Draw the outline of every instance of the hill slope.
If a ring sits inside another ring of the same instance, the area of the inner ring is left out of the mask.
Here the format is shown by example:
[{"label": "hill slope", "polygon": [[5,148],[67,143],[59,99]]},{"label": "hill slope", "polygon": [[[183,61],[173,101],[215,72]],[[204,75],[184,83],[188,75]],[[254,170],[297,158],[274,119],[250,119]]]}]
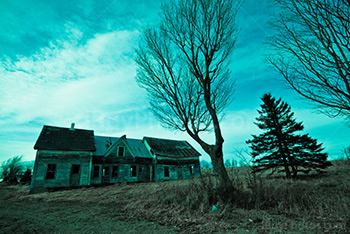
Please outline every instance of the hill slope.
[{"label": "hill slope", "polygon": [[[248,231],[252,233],[301,232],[308,233],[329,232],[346,233],[350,228],[350,216],[348,212],[350,208],[350,162],[339,161],[334,163],[333,167],[329,168],[327,174],[305,176],[296,181],[292,181],[277,177],[257,177],[249,174],[249,168],[235,168],[229,169],[229,173],[234,180],[235,190],[223,199],[217,196],[213,188],[216,183],[215,177],[209,175],[210,171],[203,171],[203,179],[196,179],[181,181],[129,184],[118,184],[102,187],[92,187],[58,191],[39,194],[28,194],[29,190],[28,186],[12,186],[0,185],[0,224],[6,232],[24,232],[31,233],[48,231],[78,233],[88,232],[111,233],[173,233],[177,232],[186,233],[209,233],[213,232],[228,233],[244,233]],[[219,209],[212,212],[213,204]]]}]

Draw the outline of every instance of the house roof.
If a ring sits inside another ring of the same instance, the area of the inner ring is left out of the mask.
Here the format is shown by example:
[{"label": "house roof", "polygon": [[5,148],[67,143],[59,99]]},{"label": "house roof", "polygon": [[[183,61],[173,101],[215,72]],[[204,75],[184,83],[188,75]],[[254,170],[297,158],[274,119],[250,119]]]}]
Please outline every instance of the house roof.
[{"label": "house roof", "polygon": [[93,130],[74,129],[58,127],[44,125],[42,130],[36,143],[33,149],[59,150],[82,151],[87,151],[94,152],[96,149],[94,143],[94,134]]},{"label": "house roof", "polygon": [[150,149],[150,150],[158,156],[181,158],[197,157],[201,154],[197,151],[186,141],[164,139],[148,137],[144,137],[143,140],[126,138],[125,136],[119,137],[94,136],[94,131],[92,130],[77,129],[71,128],[64,128],[44,125],[42,130],[36,143],[33,149],[40,150],[55,150],[78,151],[87,151],[92,152],[96,156],[105,156],[111,148],[118,144],[117,141],[124,141],[134,157],[151,158],[151,154],[144,144],[146,141]]},{"label": "house roof", "polygon": [[99,156],[104,156],[107,151],[119,138],[117,137],[98,136],[97,136],[94,136],[95,142],[96,152],[95,150],[94,155]]},{"label": "house roof", "polygon": [[143,143],[143,141],[138,139],[127,139],[127,142],[129,146],[133,152],[136,157],[148,158],[152,158],[152,157],[149,151],[148,151]]},{"label": "house roof", "polygon": [[143,139],[146,141],[154,153],[159,156],[178,157],[176,158],[189,157],[199,157],[200,153],[197,151],[186,141],[163,139],[158,138],[144,137]]},{"label": "house roof", "polygon": [[[118,140],[122,138],[115,137],[97,136],[95,136],[95,140],[96,150],[93,154],[97,156],[102,156],[106,154],[110,147],[113,147],[114,143],[118,141]],[[147,158],[151,158],[152,156],[151,155],[146,148],[143,143],[142,141],[143,140],[126,138],[126,143],[128,144],[129,148],[136,157]]]}]

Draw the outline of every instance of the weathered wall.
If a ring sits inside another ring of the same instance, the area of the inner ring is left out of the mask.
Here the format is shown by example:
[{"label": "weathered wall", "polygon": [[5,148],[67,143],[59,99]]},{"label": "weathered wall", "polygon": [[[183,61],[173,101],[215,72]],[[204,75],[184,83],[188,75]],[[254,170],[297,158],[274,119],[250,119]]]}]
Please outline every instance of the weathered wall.
[{"label": "weathered wall", "polygon": [[[157,160],[156,171],[155,180],[158,181],[171,180],[184,179],[188,179],[201,176],[200,171],[200,167],[199,160],[180,160],[160,159],[162,160]],[[169,177],[165,177],[164,174],[165,167],[169,167]],[[191,173],[191,169],[189,168],[192,168],[192,175]]]},{"label": "weathered wall", "polygon": [[[110,173],[112,170],[113,166],[118,166],[119,171],[118,172],[118,177],[114,178],[111,173],[109,177],[108,178],[104,177],[104,181],[109,183],[124,182],[150,181],[150,166],[152,163],[152,158],[136,158],[129,156],[119,157],[112,154],[106,157],[100,156],[101,157],[94,156],[92,160],[92,168],[97,164],[100,168],[99,178],[92,178],[91,181],[92,184],[98,184],[102,183],[103,179],[103,167],[109,167]],[[136,176],[134,177],[131,176],[131,166],[136,166]],[[142,172],[140,172],[140,168],[142,168]]]},{"label": "weathered wall", "polygon": [[[70,185],[71,173],[72,165],[80,165],[80,169],[79,173],[80,177],[78,186],[85,186],[90,185],[90,165],[92,156],[90,152],[77,152],[55,151],[38,151],[37,154],[35,163],[34,174],[32,178],[31,188],[44,187],[69,187]],[[54,179],[46,179],[46,175],[48,167],[48,164],[56,164],[56,171]]]},{"label": "weathered wall", "polygon": [[[125,150],[125,156],[119,157],[112,153],[108,157],[100,156],[92,156],[92,153],[88,152],[44,151],[38,151],[35,163],[34,174],[32,180],[31,188],[66,187],[71,186],[71,173],[72,165],[80,165],[80,177],[78,186],[84,186],[92,184],[111,183],[123,182],[154,181],[174,180],[181,179],[187,179],[195,177],[200,177],[200,167],[198,159],[188,159],[184,160],[172,159],[165,159],[157,160],[154,170],[154,178],[153,175],[153,158],[136,158],[131,155],[128,150]],[[56,164],[56,175],[54,179],[45,179],[46,176],[48,164]],[[99,166],[99,170],[98,177],[93,177],[93,170],[94,166]],[[112,177],[113,166],[118,166],[118,177]],[[169,167],[169,177],[165,177],[164,172],[164,167]],[[136,167],[136,175],[132,177],[131,172],[132,165]],[[109,167],[109,175],[103,175],[103,169]]]}]

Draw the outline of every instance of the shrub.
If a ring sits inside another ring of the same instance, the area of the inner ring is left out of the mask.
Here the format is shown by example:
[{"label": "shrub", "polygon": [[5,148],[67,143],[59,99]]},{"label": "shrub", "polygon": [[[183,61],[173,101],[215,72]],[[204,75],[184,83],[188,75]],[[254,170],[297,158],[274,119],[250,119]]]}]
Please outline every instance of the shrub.
[{"label": "shrub", "polygon": [[27,168],[27,169],[21,177],[21,180],[20,180],[22,184],[30,184],[32,175],[31,169],[29,168]]},{"label": "shrub", "polygon": [[159,195],[159,200],[164,204],[174,207],[176,206],[182,210],[205,212],[209,212],[214,204],[221,210],[227,207],[252,210],[252,209],[270,211],[275,213],[298,217],[329,217],[341,219],[348,217],[347,213],[350,208],[350,182],[345,180],[341,183],[337,183],[315,176],[306,177],[306,180],[289,180],[282,177],[269,177],[265,175],[253,174],[248,168],[243,172],[240,167],[237,171],[233,170],[229,172],[232,179],[232,187],[223,188],[219,187],[216,177],[209,173],[201,178],[179,182],[174,186],[167,186]]},{"label": "shrub", "polygon": [[19,164],[22,158],[22,156],[16,156],[12,158],[11,158],[6,161],[3,162],[1,166],[2,171],[1,174],[1,178],[3,178],[3,181],[8,183],[11,184],[17,184],[19,179],[19,175],[21,171],[22,167]]}]

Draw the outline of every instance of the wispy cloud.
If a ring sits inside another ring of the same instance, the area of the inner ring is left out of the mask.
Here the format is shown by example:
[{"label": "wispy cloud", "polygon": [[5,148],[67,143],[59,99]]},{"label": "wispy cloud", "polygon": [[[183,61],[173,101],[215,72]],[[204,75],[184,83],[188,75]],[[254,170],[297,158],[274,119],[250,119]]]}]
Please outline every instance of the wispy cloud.
[{"label": "wispy cloud", "polygon": [[119,31],[96,35],[81,46],[77,45],[76,41],[80,39],[81,34],[78,30],[73,29],[69,42],[60,42],[52,43],[50,47],[44,48],[32,56],[28,57],[23,57],[18,61],[7,60],[0,65],[1,83],[0,89],[2,101],[0,105],[1,116],[5,117],[12,114],[16,114],[15,121],[23,122],[32,120],[39,116],[51,118],[58,115],[72,115],[68,113],[81,113],[81,114],[115,104],[116,106],[125,105],[138,96],[132,93],[136,89],[135,72],[131,54],[138,35],[138,31]]}]

